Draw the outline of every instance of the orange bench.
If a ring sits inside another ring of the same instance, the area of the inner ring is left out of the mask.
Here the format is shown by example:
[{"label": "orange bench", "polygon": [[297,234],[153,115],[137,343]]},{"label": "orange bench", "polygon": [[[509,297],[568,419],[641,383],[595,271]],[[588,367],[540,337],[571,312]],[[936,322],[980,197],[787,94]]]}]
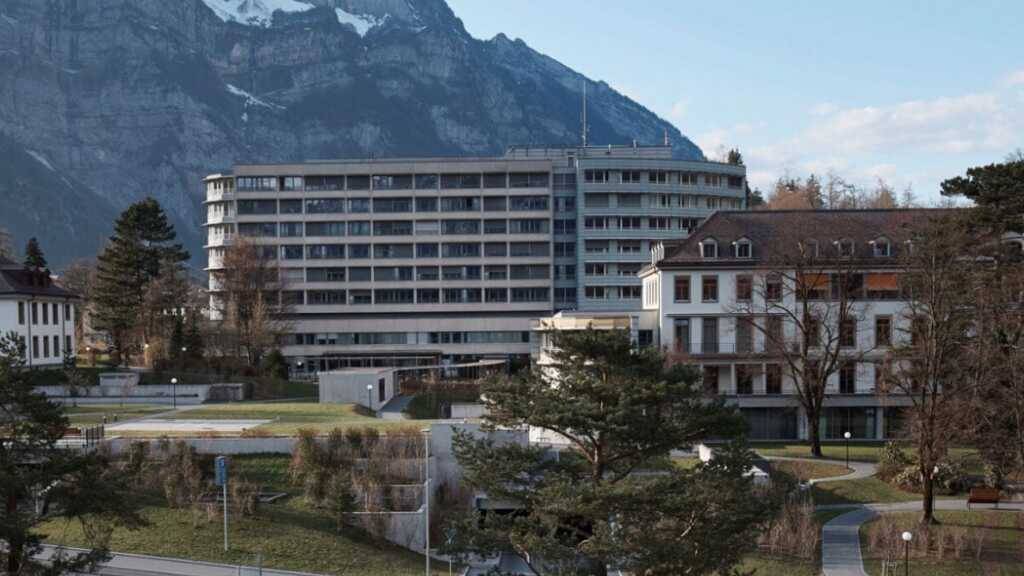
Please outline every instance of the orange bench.
[{"label": "orange bench", "polygon": [[970,489],[968,500],[967,499],[968,508],[970,509],[971,504],[977,504],[981,503],[990,504],[994,504],[997,509],[1000,498],[1000,491],[998,488],[982,487],[975,487]]}]

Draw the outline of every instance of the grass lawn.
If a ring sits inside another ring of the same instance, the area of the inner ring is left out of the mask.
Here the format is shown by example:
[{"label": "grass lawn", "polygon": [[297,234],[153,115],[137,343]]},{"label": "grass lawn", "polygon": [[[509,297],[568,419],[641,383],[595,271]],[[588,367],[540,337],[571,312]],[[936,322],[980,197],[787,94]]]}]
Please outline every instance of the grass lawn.
[{"label": "grass lawn", "polygon": [[[988,534],[983,544],[980,562],[975,559],[975,550],[969,545],[960,559],[953,558],[950,551],[942,561],[932,558],[916,558],[911,554],[910,575],[959,576],[975,575],[1024,576],[1024,529],[1017,524],[1019,511],[937,511],[936,516],[941,524],[940,530],[949,527],[979,528],[988,526]],[[879,558],[867,548],[868,523],[861,527],[861,539],[867,573],[873,576],[881,576],[882,564]],[[920,513],[904,513],[885,515],[896,520],[900,529],[916,531]],[[901,565],[898,574],[903,574]]]},{"label": "grass lawn", "polygon": [[[750,447],[763,456],[777,456],[810,458],[810,443],[755,443]],[[849,446],[850,460],[862,462],[878,462],[884,442],[856,442],[850,441]],[[845,460],[846,454],[846,444],[842,442],[828,442],[821,444],[824,458],[836,460]],[[972,448],[954,448],[949,451],[953,457],[964,457],[971,461],[977,458],[977,451]],[[913,454],[914,450],[908,447],[908,452]]]},{"label": "grass lawn", "polygon": [[169,410],[167,405],[127,404],[123,406],[119,404],[97,405],[86,405],[74,407],[70,406],[64,407],[71,426],[88,426],[103,423],[103,417],[106,416],[108,423],[113,423],[115,414],[120,421],[154,415]]},{"label": "grass lawn", "polygon": [[746,557],[738,567],[741,573],[756,576],[784,575],[788,576],[818,576],[821,572],[820,563],[801,559],[770,556],[766,554],[753,554]]},{"label": "grass lawn", "polygon": [[816,505],[824,505],[847,504],[853,505],[865,503],[886,503],[919,500],[921,495],[901,490],[875,477],[859,479],[846,481],[840,480],[812,485],[812,494]]},{"label": "grass lawn", "polygon": [[[319,573],[378,576],[423,574],[423,556],[393,545],[376,541],[353,529],[338,535],[333,520],[318,510],[311,509],[298,496],[263,505],[255,517],[232,519],[229,524],[230,551],[225,553],[222,548],[222,527],[220,513],[215,513],[211,519],[204,513],[197,516],[193,511],[166,508],[161,498],[152,498],[144,513],[149,525],[134,531],[119,529],[114,532],[111,545],[112,551],[188,558],[216,562],[253,565],[257,554],[262,554],[264,567]],[[284,490],[296,495],[297,489],[287,484],[286,473],[288,457],[274,456],[235,456],[232,462],[248,480],[265,483],[267,489]],[[68,545],[83,544],[81,527],[75,522],[55,521],[43,526],[47,542]],[[447,565],[437,564],[436,574],[447,574]]]},{"label": "grass lawn", "polygon": [[353,426],[378,428],[384,430],[404,427],[419,430],[430,423],[425,421],[382,420],[357,413],[353,405],[345,404],[322,404],[311,402],[290,402],[286,403],[236,403],[204,405],[174,414],[175,419],[265,419],[274,421],[255,428],[257,434],[278,435],[294,435],[301,429],[311,429],[325,433],[335,428],[344,428]]},{"label": "grass lawn", "polygon": [[838,465],[820,462],[802,461],[790,461],[778,460],[769,462],[773,473],[780,473],[788,476],[797,481],[805,481],[813,479],[842,476],[851,472],[851,470],[842,465]]}]

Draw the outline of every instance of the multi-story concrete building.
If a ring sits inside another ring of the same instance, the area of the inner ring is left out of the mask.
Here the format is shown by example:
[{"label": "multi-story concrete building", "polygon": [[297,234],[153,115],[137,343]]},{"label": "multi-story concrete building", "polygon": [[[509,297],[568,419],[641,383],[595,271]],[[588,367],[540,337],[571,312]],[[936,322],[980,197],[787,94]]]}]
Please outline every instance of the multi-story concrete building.
[{"label": "multi-story concrete building", "polygon": [[[297,164],[235,166],[232,175],[216,174],[206,178],[208,271],[221,269],[225,249],[238,234],[261,246],[263,257],[278,260],[292,333],[282,347],[285,355],[303,372],[350,366],[426,364],[494,357],[529,357],[531,320],[562,309],[640,310],[640,280],[636,276],[653,242],[682,235],[717,208],[743,208],[745,179],[743,166],[672,159],[670,146],[559,149],[511,148],[503,157],[316,161]],[[217,299],[216,278],[211,274],[211,297]]]},{"label": "multi-story concrete building", "polygon": [[26,364],[31,367],[61,367],[65,354],[75,355],[75,335],[74,308],[77,296],[53,284],[47,272],[43,272],[25,269],[21,264],[0,257],[0,334],[17,333],[23,340],[26,347]]},{"label": "multi-story concrete building", "polygon": [[[883,438],[892,434],[907,397],[878,394],[890,349],[911,335],[906,298],[899,288],[900,253],[907,248],[913,227],[928,215],[924,210],[853,210],[849,211],[789,211],[717,212],[685,240],[656,247],[650,264],[642,272],[644,309],[657,312],[657,339],[662,346],[701,368],[705,385],[737,404],[748,420],[753,439],[791,439],[807,437],[807,420],[781,347],[810,345],[810,358],[830,345],[840,359],[839,369],[829,378],[820,429],[824,439],[841,439],[848,430],[854,438]],[[838,289],[849,297],[843,315],[837,312]]]}]

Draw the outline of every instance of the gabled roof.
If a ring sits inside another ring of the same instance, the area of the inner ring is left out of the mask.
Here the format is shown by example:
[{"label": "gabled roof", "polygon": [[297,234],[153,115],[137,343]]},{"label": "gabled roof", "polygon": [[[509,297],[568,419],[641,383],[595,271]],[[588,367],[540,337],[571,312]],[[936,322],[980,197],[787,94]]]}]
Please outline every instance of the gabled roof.
[{"label": "gabled roof", "polygon": [[[807,210],[717,211],[683,241],[665,244],[664,256],[654,264],[658,268],[695,268],[749,266],[765,265],[782,258],[798,256],[800,243],[818,242],[819,258],[826,259],[837,256],[833,242],[841,240],[852,240],[854,244],[854,259],[879,264],[888,259],[893,262],[902,251],[904,241],[909,240],[915,228],[925,223],[928,219],[951,213],[949,209],[868,209],[864,210]],[[872,256],[871,242],[882,237],[888,239],[892,246],[891,257]],[[703,258],[699,244],[705,239],[714,239],[719,245],[718,258]],[[752,253],[750,258],[737,258],[730,245],[739,240],[749,240]]]},{"label": "gabled roof", "polygon": [[77,295],[54,284],[47,272],[38,272],[24,268],[22,265],[6,258],[0,257],[0,297],[17,295],[32,296],[42,296],[60,298],[77,298]]}]

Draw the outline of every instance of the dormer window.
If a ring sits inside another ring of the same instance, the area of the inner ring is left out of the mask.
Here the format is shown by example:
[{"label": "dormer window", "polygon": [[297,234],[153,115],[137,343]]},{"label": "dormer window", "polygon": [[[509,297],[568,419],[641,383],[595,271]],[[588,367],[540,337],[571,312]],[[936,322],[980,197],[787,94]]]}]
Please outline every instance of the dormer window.
[{"label": "dormer window", "polygon": [[819,255],[819,245],[817,240],[810,239],[802,242],[801,241],[800,248],[805,258],[817,258]]},{"label": "dormer window", "polygon": [[718,257],[718,247],[717,242],[713,239],[705,239],[699,243],[701,248],[701,254],[704,259],[713,259]]},{"label": "dormer window", "polygon": [[891,243],[887,238],[882,237],[870,242],[872,246],[872,255],[875,257],[887,257],[891,256]]},{"label": "dormer window", "polygon": [[743,259],[748,259],[752,257],[752,246],[750,241],[746,239],[741,239],[734,243],[736,258]]},{"label": "dormer window", "polygon": [[854,244],[852,240],[848,239],[840,239],[842,240],[835,241],[834,244],[840,257],[852,257],[854,254]]}]

